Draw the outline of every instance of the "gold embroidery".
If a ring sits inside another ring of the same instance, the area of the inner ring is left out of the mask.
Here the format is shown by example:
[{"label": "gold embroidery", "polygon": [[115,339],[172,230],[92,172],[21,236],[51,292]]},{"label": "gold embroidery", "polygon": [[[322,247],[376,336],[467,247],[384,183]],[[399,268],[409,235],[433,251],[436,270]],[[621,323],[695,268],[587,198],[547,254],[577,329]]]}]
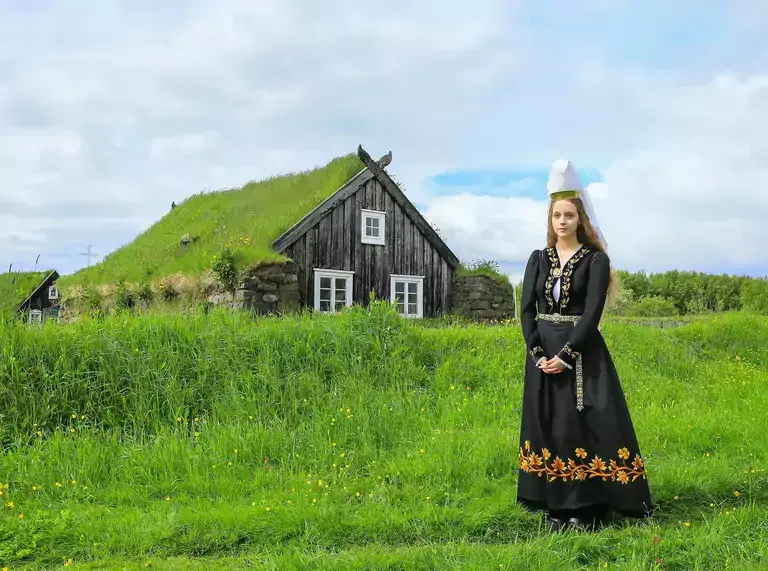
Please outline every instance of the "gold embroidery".
[{"label": "gold embroidery", "polygon": [[580,355],[580,353],[574,350],[570,347],[569,343],[566,343],[562,349],[569,357],[574,358]]},{"label": "gold embroidery", "polygon": [[546,250],[549,260],[550,267],[549,268],[549,273],[545,285],[545,296],[550,308],[554,308],[553,287],[556,279],[555,270],[560,271],[560,265],[558,256],[555,248],[547,248]]},{"label": "gold embroidery", "polygon": [[542,347],[540,346],[535,346],[530,352],[531,356],[535,358],[538,355],[545,355],[545,353]]},{"label": "gold embroidery", "polygon": [[586,254],[589,250],[588,246],[584,245],[568,260],[563,269],[561,281],[560,300],[560,308],[561,310],[566,307],[569,301],[570,294],[571,280],[573,273],[575,264],[579,262]]},{"label": "gold embroidery", "polygon": [[576,408],[580,412],[584,409],[583,374],[583,368],[582,355],[578,354],[576,361],[576,401],[577,399]]},{"label": "gold embroidery", "polygon": [[[609,479],[624,484],[635,481],[641,477],[645,479],[646,475],[644,465],[640,455],[636,454],[630,466],[626,464],[630,454],[629,448],[624,447],[618,450],[618,454],[621,464],[614,459],[610,459],[608,463],[596,455],[589,462],[579,462],[567,457],[567,464],[557,456],[548,466],[547,463],[552,453],[544,447],[541,452],[541,456],[530,450],[530,440],[525,440],[525,450],[520,447],[519,460],[520,469],[527,473],[536,474],[540,477],[547,476],[550,482],[560,478],[564,481],[571,480],[583,481],[589,478],[602,478],[604,482]],[[576,448],[575,453],[576,457],[583,460],[587,458],[588,454],[584,448]]]}]

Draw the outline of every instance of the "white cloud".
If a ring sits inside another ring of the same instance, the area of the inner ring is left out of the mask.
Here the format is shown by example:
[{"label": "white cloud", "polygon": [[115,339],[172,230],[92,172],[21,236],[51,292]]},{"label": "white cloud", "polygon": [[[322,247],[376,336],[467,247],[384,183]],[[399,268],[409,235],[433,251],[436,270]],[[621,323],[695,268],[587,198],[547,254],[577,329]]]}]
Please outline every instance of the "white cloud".
[{"label": "white cloud", "polygon": [[176,159],[198,154],[205,150],[215,136],[215,134],[207,133],[194,133],[165,137],[160,137],[153,139],[150,145],[149,154],[150,158],[154,160],[161,161],[178,160]]},{"label": "white cloud", "polygon": [[[652,135],[645,140],[645,150],[632,151],[630,142],[637,125],[618,124],[624,144],[604,173],[605,182],[591,185],[590,193],[614,263],[623,268],[657,270],[672,268],[705,270],[756,265],[768,268],[768,252],[764,247],[764,218],[768,210],[768,131],[768,75],[740,79],[731,74],[715,76],[709,83],[690,85],[649,84],[636,94],[636,105],[643,108],[648,117]],[[500,259],[523,263],[534,247],[541,247],[545,239],[545,188],[541,188],[542,201],[529,200],[524,206],[510,199],[472,196],[438,198],[432,203],[429,214],[443,231],[452,234],[462,248],[486,252]],[[508,224],[502,240],[484,234],[485,226]],[[476,220],[488,221],[481,226],[468,226],[461,217],[470,212]],[[598,86],[603,93],[611,88],[610,82]],[[529,217],[542,223],[532,224]]]},{"label": "white cloud", "polygon": [[[29,258],[21,245],[35,243],[29,235],[46,236],[42,256],[64,261],[59,271],[70,271],[84,262],[76,254],[90,242],[100,253],[128,241],[181,200],[201,190],[234,186],[282,172],[307,169],[363,145],[375,156],[393,150],[392,171],[414,202],[429,203],[429,214],[463,258],[490,257],[520,262],[544,237],[543,205],[524,199],[477,198],[470,195],[434,199],[426,178],[439,172],[467,168],[539,167],[565,155],[580,166],[604,171],[606,186],[594,199],[615,260],[622,265],[678,265],[735,260],[767,263],[750,222],[765,203],[761,197],[768,146],[759,126],[767,123],[765,77],[723,73],[698,59],[695,77],[680,69],[658,70],[652,65],[623,65],[598,35],[584,35],[579,42],[553,42],[559,31],[529,17],[530,4],[500,0],[441,4],[439,8],[397,0],[386,5],[345,1],[328,6],[298,1],[200,0],[153,5],[151,10],[133,2],[116,1],[40,11],[20,3],[0,21],[0,84],[0,254],[24,264]],[[625,9],[625,2],[598,0],[567,16],[570,38],[583,18],[612,17]],[[761,6],[740,4],[730,18],[745,27],[747,10],[760,14]],[[637,240],[635,213],[641,213],[647,231]],[[757,56],[740,59],[747,72],[763,61]],[[767,45],[756,33],[754,48],[743,52],[761,54]],[[684,231],[685,240],[672,238],[674,228]]]}]

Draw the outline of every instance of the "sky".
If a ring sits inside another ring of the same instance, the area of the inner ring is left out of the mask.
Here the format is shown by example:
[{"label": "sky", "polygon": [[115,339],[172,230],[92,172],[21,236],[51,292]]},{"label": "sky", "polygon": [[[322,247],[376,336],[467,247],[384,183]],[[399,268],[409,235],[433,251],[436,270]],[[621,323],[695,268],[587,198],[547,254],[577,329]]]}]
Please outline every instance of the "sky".
[{"label": "sky", "polygon": [[315,168],[362,145],[375,157],[393,151],[390,172],[462,260],[492,259],[517,280],[531,251],[546,244],[546,176],[555,159],[570,158],[587,186],[615,268],[657,272],[673,269],[760,276],[768,275],[768,35],[768,12],[759,0],[662,1],[586,0],[579,2],[500,0],[365,3],[286,0],[79,0],[0,1],[0,271],[39,268],[56,268],[62,275],[84,267],[89,243],[100,257],[129,242],[166,213],[171,204],[201,191],[235,187],[273,175]]}]

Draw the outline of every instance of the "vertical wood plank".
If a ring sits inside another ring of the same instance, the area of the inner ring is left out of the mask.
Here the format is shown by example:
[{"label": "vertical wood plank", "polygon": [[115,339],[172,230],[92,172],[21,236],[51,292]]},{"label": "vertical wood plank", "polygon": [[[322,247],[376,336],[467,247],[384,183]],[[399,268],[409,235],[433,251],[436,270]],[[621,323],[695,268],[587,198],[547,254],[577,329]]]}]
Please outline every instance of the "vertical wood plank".
[{"label": "vertical wood plank", "polygon": [[441,292],[441,312],[442,314],[446,313],[448,305],[449,279],[448,281],[448,267],[447,262],[443,259],[441,259],[441,285],[442,283]]},{"label": "vertical wood plank", "polygon": [[341,246],[343,254],[342,259],[342,269],[350,271],[353,267],[352,263],[353,249],[353,241],[354,231],[352,227],[353,219],[353,211],[352,198],[348,197],[340,207],[343,211],[342,246]]},{"label": "vertical wood plank", "polygon": [[[368,297],[373,286],[372,281],[372,276],[373,254],[372,250],[374,246],[367,244],[363,244],[363,265],[362,272],[364,288],[363,289],[363,297],[362,304],[364,307],[368,306]],[[373,205],[373,198],[376,179],[371,179],[365,186],[365,196],[364,200],[365,208],[372,209]]]},{"label": "vertical wood plank", "polygon": [[314,308],[314,267],[317,267],[315,252],[316,237],[317,231],[317,224],[305,233],[305,280],[304,287],[307,304],[310,308]]},{"label": "vertical wood plank", "polygon": [[306,247],[306,234],[294,242],[288,255],[295,262],[299,289],[299,297],[300,304],[305,305],[306,301],[305,283],[306,277],[306,257],[305,253]]},{"label": "vertical wood plank", "polygon": [[427,243],[424,250],[424,266],[425,278],[424,282],[425,294],[425,298],[429,298],[425,302],[425,312],[427,312],[429,316],[434,316],[435,312],[435,283],[434,274],[432,270],[432,254],[433,250],[431,244]]},{"label": "vertical wood plank", "polygon": [[332,268],[337,269],[343,269],[344,259],[344,212],[343,203],[341,203],[332,210],[332,226],[331,233],[332,241],[331,246]]},{"label": "vertical wood plank", "polygon": [[385,218],[385,236],[384,259],[382,271],[383,275],[383,297],[387,300],[391,299],[390,282],[390,276],[393,272],[394,246],[394,202],[390,194],[382,187],[383,193],[383,207],[386,213]]},{"label": "vertical wood plank", "polygon": [[331,248],[332,244],[331,240],[332,218],[332,214],[329,213],[320,220],[319,224],[318,247],[319,245],[318,256],[319,260],[323,268],[328,268],[332,267],[332,255]]},{"label": "vertical wood plank", "polygon": [[440,265],[442,260],[438,253],[434,252],[433,256],[432,271],[434,275],[435,282],[434,286],[435,296],[435,315],[438,316],[442,314],[442,305],[440,296],[441,296],[442,287],[441,270]]},{"label": "vertical wood plank", "polygon": [[403,224],[403,213],[398,204],[393,204],[393,210],[395,221],[394,227],[393,262],[393,273],[399,274],[403,274],[402,263],[402,246]]},{"label": "vertical wood plank", "polygon": [[360,188],[352,197],[354,206],[353,211],[354,252],[353,268],[355,272],[353,280],[353,303],[362,303],[364,286],[362,273],[364,264],[363,256],[361,226],[362,219],[361,214],[364,198],[364,188]]},{"label": "vertical wood plank", "polygon": [[[383,277],[386,265],[385,246],[380,245],[371,246],[373,255],[371,272],[372,280],[372,287],[375,291],[376,299],[384,299],[384,291]],[[374,207],[377,210],[383,210],[384,194],[384,190],[382,185],[378,181],[374,181],[373,189]],[[386,226],[386,213],[384,223]],[[385,227],[380,230],[385,232]]]}]

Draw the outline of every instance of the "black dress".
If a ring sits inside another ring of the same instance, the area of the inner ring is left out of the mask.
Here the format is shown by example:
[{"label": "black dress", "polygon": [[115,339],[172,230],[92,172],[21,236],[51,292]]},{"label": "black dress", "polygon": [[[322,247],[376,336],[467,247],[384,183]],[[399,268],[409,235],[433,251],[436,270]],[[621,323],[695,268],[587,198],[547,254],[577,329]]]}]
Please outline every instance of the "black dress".
[{"label": "black dress", "polygon": [[[555,247],[533,251],[525,270],[522,297],[522,327],[528,353],[526,359],[519,455],[518,501],[530,508],[562,513],[607,509],[632,517],[649,517],[652,513],[651,497],[644,466],[630,415],[614,364],[598,327],[605,303],[609,280],[610,264],[607,254],[583,245],[562,268]],[[556,354],[567,366],[560,374],[546,374],[535,365],[541,357],[551,358]],[[553,291],[559,277],[559,298]]]}]

